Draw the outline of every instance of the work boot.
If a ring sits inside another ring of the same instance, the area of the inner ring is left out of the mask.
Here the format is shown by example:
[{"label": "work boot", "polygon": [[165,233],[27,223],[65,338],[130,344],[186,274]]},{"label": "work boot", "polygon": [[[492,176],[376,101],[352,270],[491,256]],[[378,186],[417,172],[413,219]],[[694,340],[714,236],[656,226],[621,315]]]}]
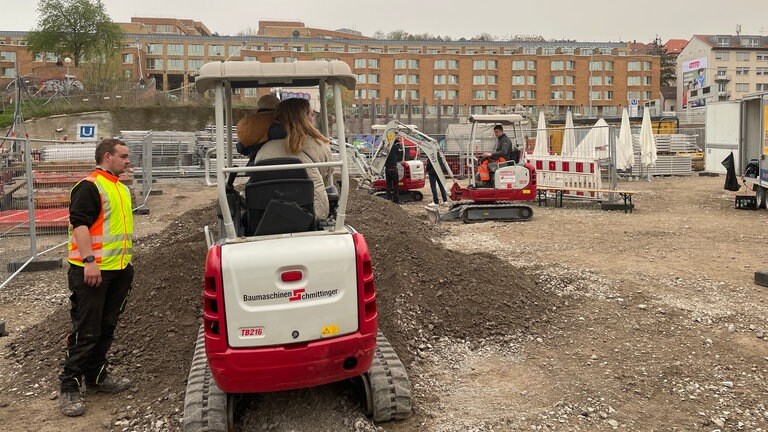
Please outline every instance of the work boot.
[{"label": "work boot", "polygon": [[87,383],[88,390],[92,389],[97,392],[113,394],[123,392],[131,387],[132,383],[128,378],[117,378],[111,375],[108,375],[98,383]]},{"label": "work boot", "polygon": [[66,392],[62,391],[59,396],[60,402],[60,407],[62,412],[65,416],[74,417],[82,415],[86,410],[84,402],[79,392],[80,391],[72,391]]}]

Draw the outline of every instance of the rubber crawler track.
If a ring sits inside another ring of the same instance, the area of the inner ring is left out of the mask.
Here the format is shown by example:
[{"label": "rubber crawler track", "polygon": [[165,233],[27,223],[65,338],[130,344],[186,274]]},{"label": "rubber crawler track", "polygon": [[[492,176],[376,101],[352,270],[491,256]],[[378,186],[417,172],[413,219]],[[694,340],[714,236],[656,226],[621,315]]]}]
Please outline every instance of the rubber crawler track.
[{"label": "rubber crawler track", "polygon": [[372,417],[375,422],[385,422],[404,419],[410,416],[412,410],[411,393],[411,385],[404,366],[384,335],[380,331],[377,336],[377,344],[374,358],[371,367],[367,373],[370,384],[372,394],[373,410]]},{"label": "rubber crawler track", "polygon": [[188,380],[184,404],[183,432],[227,432],[227,396],[217,386],[211,375],[206,356],[203,329],[201,325],[199,332]]}]

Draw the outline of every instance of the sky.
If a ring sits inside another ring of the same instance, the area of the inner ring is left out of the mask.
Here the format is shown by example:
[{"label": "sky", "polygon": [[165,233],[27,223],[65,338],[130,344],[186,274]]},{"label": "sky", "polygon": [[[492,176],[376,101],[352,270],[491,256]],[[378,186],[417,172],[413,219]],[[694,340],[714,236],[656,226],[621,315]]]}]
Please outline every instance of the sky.
[{"label": "sky", "polygon": [[[471,38],[482,33],[498,36],[540,35],[547,39],[565,39],[581,41],[626,41],[651,42],[657,35],[665,41],[669,39],[690,39],[693,34],[735,34],[737,25],[741,25],[742,34],[768,35],[768,0],[635,0],[475,0],[382,0],[378,1],[352,0],[284,0],[276,1],[254,0],[225,0],[221,3],[209,0],[102,0],[108,14],[115,22],[128,22],[134,16],[194,19],[204,23],[211,31],[224,35],[234,35],[249,28],[258,29],[258,20],[296,20],[304,22],[306,26],[326,29],[351,28],[369,36],[378,31],[403,30],[412,34],[429,34]],[[37,25],[37,0],[0,0],[0,30],[31,30]]]}]

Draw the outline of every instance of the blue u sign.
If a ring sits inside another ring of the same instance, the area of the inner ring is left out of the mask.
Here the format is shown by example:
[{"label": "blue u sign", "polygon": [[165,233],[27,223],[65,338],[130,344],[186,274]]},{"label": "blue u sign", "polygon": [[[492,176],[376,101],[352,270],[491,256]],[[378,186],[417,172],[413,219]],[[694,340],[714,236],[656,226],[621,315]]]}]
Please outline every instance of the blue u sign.
[{"label": "blue u sign", "polygon": [[96,139],[97,130],[97,126],[93,124],[78,124],[78,139],[85,140],[91,140]]}]

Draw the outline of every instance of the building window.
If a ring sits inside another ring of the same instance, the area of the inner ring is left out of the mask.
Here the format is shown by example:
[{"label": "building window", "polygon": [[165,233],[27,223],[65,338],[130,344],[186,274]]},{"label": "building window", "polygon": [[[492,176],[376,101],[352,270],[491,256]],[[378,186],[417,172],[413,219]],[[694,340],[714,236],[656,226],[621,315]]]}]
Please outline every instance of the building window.
[{"label": "building window", "polygon": [[379,60],[377,59],[368,59],[368,68],[373,69],[378,69],[379,67]]},{"label": "building window", "polygon": [[402,49],[401,48],[397,48],[391,47],[387,49],[387,52],[393,54],[401,53],[402,51]]},{"label": "building window", "polygon": [[768,91],[768,83],[757,83],[756,86],[756,91]]},{"label": "building window", "polygon": [[168,59],[167,62],[167,69],[176,71],[181,70],[185,70],[184,65],[184,60],[182,59]]},{"label": "building window", "polygon": [[[58,58],[58,56],[54,53],[49,53],[51,52],[47,53],[46,54],[45,61],[48,62],[57,62]],[[14,57],[14,62],[15,60],[15,53],[13,53]]]},{"label": "building window", "polygon": [[736,60],[739,61],[749,61],[750,59],[750,52],[736,52]]},{"label": "building window", "polygon": [[560,75],[554,75],[550,77],[550,84],[553,85],[563,85],[564,83],[564,77]]},{"label": "building window", "polygon": [[756,61],[768,61],[768,54],[761,54],[757,53],[756,56]]},{"label": "building window", "polygon": [[612,61],[605,61],[604,64],[605,67],[603,68],[607,71],[613,71],[614,69],[614,62]]},{"label": "building window", "polygon": [[641,69],[641,62],[639,61],[629,61],[627,64],[627,71],[640,71]]},{"label": "building window", "polygon": [[739,92],[748,92],[749,90],[749,83],[736,83],[735,88],[736,91]]},{"label": "building window", "polygon": [[768,76],[768,68],[764,67],[757,67],[756,70],[756,75],[759,76]]},{"label": "building window", "polygon": [[715,60],[728,61],[729,59],[729,52],[723,51],[716,51],[715,54]]},{"label": "building window", "polygon": [[419,91],[417,90],[410,90],[409,92],[411,101],[412,100],[418,100],[419,98]]},{"label": "building window", "polygon": [[417,59],[409,59],[408,61],[408,65],[409,69],[419,69],[419,60]]},{"label": "building window", "polygon": [[406,75],[404,74],[396,74],[395,76],[394,74],[393,83],[396,84],[405,84],[406,82]]},{"label": "building window", "polygon": [[122,54],[122,63],[125,64],[133,64],[134,62],[134,55],[131,53],[127,53],[129,54]]},{"label": "building window", "polygon": [[741,40],[741,46],[746,47],[758,47],[760,44],[760,38],[748,37],[742,37]]},{"label": "building window", "polygon": [[612,48],[600,48],[600,53],[604,55],[611,55],[612,53]]},{"label": "building window", "polygon": [[348,52],[353,53],[359,53],[363,51],[362,47],[348,47]]},{"label": "building window", "polygon": [[536,61],[532,60],[528,60],[530,61],[527,61],[527,70],[531,71],[535,71],[536,69]]},{"label": "building window", "polygon": [[559,90],[555,90],[557,91],[551,91],[550,94],[550,99],[553,100],[562,100],[564,97],[564,92]]},{"label": "building window", "polygon": [[614,82],[614,77],[612,76],[606,76],[604,77],[605,85],[608,86],[612,86]]},{"label": "building window", "polygon": [[493,90],[489,90],[487,93],[487,99],[490,100],[496,100],[497,98],[497,91]]},{"label": "building window", "polygon": [[366,90],[364,89],[355,89],[355,96],[353,96],[357,99],[365,99],[366,97]]},{"label": "building window", "polygon": [[[217,57],[223,57],[224,55],[224,50],[222,45],[209,45],[208,55],[210,56]],[[271,51],[271,46],[270,49]]]},{"label": "building window", "polygon": [[614,92],[612,91],[606,91],[604,92],[605,96],[605,100],[613,100],[613,96]]},{"label": "building window", "polygon": [[198,70],[204,64],[204,60],[198,59],[191,59],[187,61],[188,69],[191,70]]},{"label": "building window", "polygon": [[377,89],[369,89],[368,92],[369,98],[374,99],[378,99],[379,95],[379,90]]},{"label": "building window", "polygon": [[497,61],[495,60],[488,60],[487,63],[487,69],[490,70],[496,70],[497,68]]},{"label": "building window", "polygon": [[542,55],[554,55],[555,53],[555,48],[542,48]]},{"label": "building window", "polygon": [[511,97],[511,99],[516,100],[521,100],[525,98],[525,90],[512,90]]},{"label": "building window", "polygon": [[551,65],[550,70],[555,71],[564,70],[564,62],[562,61],[553,61],[549,64]]},{"label": "building window", "polygon": [[602,107],[602,115],[605,116],[616,116],[618,112],[618,108],[615,106],[604,106],[606,107]]},{"label": "building window", "polygon": [[564,54],[573,55],[575,52],[575,48],[561,47],[560,50],[562,54]]},{"label": "building window", "polygon": [[16,69],[13,67],[6,67],[4,68],[0,68],[0,76],[5,77],[11,77],[15,78],[16,76]]},{"label": "building window", "polygon": [[[313,47],[309,47],[309,52],[321,52],[325,51],[325,47],[319,46],[311,46]],[[357,59],[355,61],[359,60],[361,59]]]},{"label": "building window", "polygon": [[165,34],[173,34],[174,32],[174,26],[167,24],[156,24],[155,27],[155,31],[156,33]]},{"label": "building window", "polygon": [[456,100],[458,97],[458,91],[456,90],[448,90],[447,93],[447,99],[450,100]]},{"label": "building window", "polygon": [[527,84],[530,85],[535,85],[536,83],[536,76],[534,75],[531,75],[527,76]]},{"label": "building window", "polygon": [[717,39],[717,45],[721,47],[726,47],[730,46],[730,37],[728,36],[718,36]]},{"label": "building window", "polygon": [[411,84],[419,84],[419,75],[415,74],[410,74],[408,77],[408,83]]},{"label": "building window", "polygon": [[357,68],[365,68],[366,66],[366,59],[363,59],[359,58],[354,60],[354,67]]},{"label": "building window", "polygon": [[566,100],[574,100],[574,96],[575,92],[571,90],[567,90],[569,91],[565,91],[565,96]]},{"label": "building window", "polygon": [[466,49],[465,52],[465,54],[470,55],[474,55],[479,54],[479,50],[477,49]]},{"label": "building window", "polygon": [[458,49],[446,49],[446,54],[460,54],[460,50]]},{"label": "building window", "polygon": [[646,62],[643,62],[644,71],[651,71],[652,65],[652,63],[648,61],[644,61]]},{"label": "building window", "polygon": [[448,75],[448,84],[452,85],[456,85],[459,84],[459,76],[457,75]]},{"label": "building window", "polygon": [[132,72],[130,69],[127,69],[123,70],[123,75],[125,79],[130,79],[132,76]]},{"label": "building window", "polygon": [[34,62],[43,62],[44,58],[44,57],[43,53],[34,53]]},{"label": "building window", "polygon": [[447,61],[445,60],[434,60],[434,69],[446,69],[447,63]]},{"label": "building window", "polygon": [[651,100],[652,96],[652,92],[650,91],[645,91],[644,93],[643,91],[644,99],[647,100]]},{"label": "building window", "polygon": [[534,90],[528,90],[527,93],[527,99],[530,100],[536,100],[536,91]]},{"label": "building window", "polygon": [[371,84],[378,84],[379,82],[379,75],[377,74],[368,74],[368,83]]},{"label": "building window", "polygon": [[204,49],[203,45],[188,45],[187,47],[187,51],[189,56],[203,56],[204,54]]},{"label": "building window", "polygon": [[405,69],[407,64],[407,61],[404,59],[398,59],[394,60],[394,68],[397,69]]},{"label": "building window", "polygon": [[484,85],[486,84],[486,80],[484,75],[474,75],[473,78],[473,85]]},{"label": "building window", "polygon": [[590,56],[594,54],[594,48],[581,48],[579,52],[580,55],[583,56]]},{"label": "building window", "polygon": [[163,45],[158,43],[151,43],[146,45],[147,47],[147,54],[152,55],[159,55],[163,54]]},{"label": "building window", "polygon": [[455,70],[457,70],[459,67],[459,61],[457,60],[448,60],[448,69]]},{"label": "building window", "polygon": [[748,67],[737,67],[736,70],[736,75],[749,75],[749,72],[750,68]]},{"label": "building window", "polygon": [[590,85],[594,85],[601,86],[603,82],[603,77],[601,76],[594,76],[590,77]]},{"label": "building window", "polygon": [[429,49],[428,47],[427,52],[427,54],[439,54],[440,52],[440,50],[438,49]]},{"label": "building window", "polygon": [[512,78],[512,85],[524,85],[525,83],[525,76],[521,75],[513,75]]},{"label": "building window", "polygon": [[181,44],[168,44],[166,48],[167,48],[167,54],[170,55],[183,55],[184,53],[184,46]]},{"label": "building window", "polygon": [[406,97],[406,91],[403,89],[395,89],[394,92],[394,99],[397,100],[404,100]]},{"label": "building window", "polygon": [[433,98],[436,99],[445,99],[446,95],[446,91],[444,90],[437,90],[433,91]]},{"label": "building window", "polygon": [[590,94],[590,100],[602,100],[603,91],[591,91]]},{"label": "building window", "polygon": [[651,86],[652,84],[652,77],[650,76],[647,76],[643,77],[643,85],[647,86]]},{"label": "building window", "polygon": [[566,64],[566,69],[569,70],[575,70],[576,64],[576,62],[574,61],[567,61]]},{"label": "building window", "polygon": [[473,100],[485,100],[486,96],[486,92],[483,90],[475,90],[477,91],[473,91]]},{"label": "building window", "polygon": [[369,47],[368,52],[375,53],[382,53],[384,52],[383,48],[370,48]]},{"label": "building window", "polygon": [[517,71],[526,69],[525,68],[525,61],[521,60],[516,60],[512,61],[512,70]]},{"label": "building window", "polygon": [[445,75],[434,75],[434,77],[433,84],[438,85],[443,85],[447,83],[447,76]]},{"label": "building window", "polygon": [[637,99],[641,99],[641,92],[635,91],[631,91],[633,92],[627,92],[627,100]]},{"label": "building window", "polygon": [[642,81],[640,76],[628,76],[627,79],[627,85],[630,86],[640,86]]},{"label": "building window", "polygon": [[536,55],[537,53],[537,48],[535,47],[524,47],[523,50],[523,54]]},{"label": "building window", "polygon": [[496,85],[498,84],[496,75],[488,75],[487,78],[487,84],[490,85]]},{"label": "building window", "polygon": [[484,60],[474,60],[473,63],[473,70],[485,70],[486,68],[486,61]]},{"label": "building window", "polygon": [[590,61],[590,65],[589,66],[591,71],[601,71],[603,68],[603,62],[601,61]]},{"label": "building window", "polygon": [[162,59],[147,59],[147,69],[154,70],[162,70],[163,68],[163,63]]},{"label": "building window", "polygon": [[356,79],[358,84],[365,84],[366,82],[366,74],[357,74]]}]

